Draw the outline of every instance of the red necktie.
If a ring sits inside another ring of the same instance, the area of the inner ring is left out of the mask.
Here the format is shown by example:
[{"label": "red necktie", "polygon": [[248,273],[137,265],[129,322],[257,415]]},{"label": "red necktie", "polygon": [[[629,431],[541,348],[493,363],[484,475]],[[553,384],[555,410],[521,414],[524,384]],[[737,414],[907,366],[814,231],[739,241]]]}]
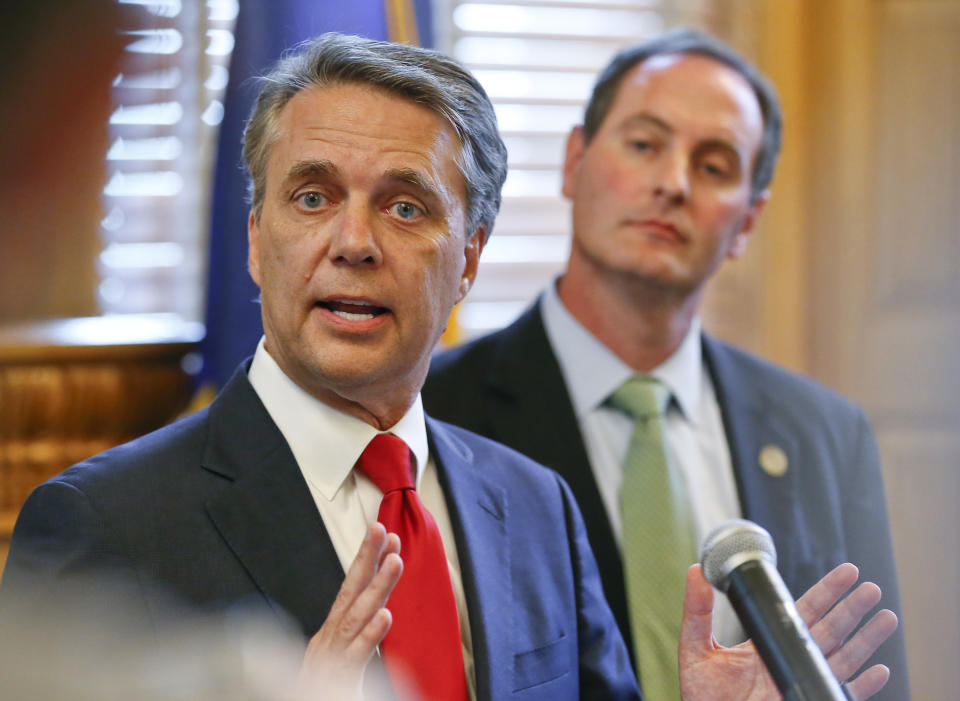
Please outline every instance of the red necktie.
[{"label": "red necktie", "polygon": [[412,480],[409,448],[403,440],[391,434],[377,434],[368,445],[356,465],[384,493],[377,520],[400,538],[403,572],[387,603],[393,617],[393,624],[380,646],[388,672],[399,688],[412,690],[424,701],[464,701],[468,699],[457,610],[440,533],[435,521],[419,499]]}]

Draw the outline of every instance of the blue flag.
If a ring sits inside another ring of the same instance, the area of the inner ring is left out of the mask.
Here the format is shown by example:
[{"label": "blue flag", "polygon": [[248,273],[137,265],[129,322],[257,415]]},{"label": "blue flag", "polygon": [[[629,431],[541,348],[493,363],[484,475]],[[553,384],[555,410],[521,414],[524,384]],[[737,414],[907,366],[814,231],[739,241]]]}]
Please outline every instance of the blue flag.
[{"label": "blue flag", "polygon": [[[349,2],[306,0],[241,1],[235,29],[235,46],[231,57],[229,82],[224,99],[224,116],[220,126],[218,149],[213,188],[206,315],[206,335],[203,347],[204,365],[201,380],[218,388],[223,385],[243,359],[252,353],[262,332],[258,289],[247,272],[247,180],[242,157],[241,140],[244,126],[256,97],[257,87],[250,78],[264,74],[284,51],[305,40],[328,31],[356,34],[379,40],[411,40],[411,29],[421,45],[429,46],[433,41],[429,0],[356,0]],[[415,20],[416,28],[405,27],[396,14],[405,12]]]}]

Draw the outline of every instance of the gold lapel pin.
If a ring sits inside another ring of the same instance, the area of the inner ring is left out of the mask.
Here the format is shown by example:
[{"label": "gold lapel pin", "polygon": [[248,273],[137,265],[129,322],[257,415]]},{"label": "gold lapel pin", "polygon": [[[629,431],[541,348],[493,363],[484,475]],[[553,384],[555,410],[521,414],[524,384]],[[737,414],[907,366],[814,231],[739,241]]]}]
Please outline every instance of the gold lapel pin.
[{"label": "gold lapel pin", "polygon": [[772,444],[768,444],[761,449],[759,453],[758,459],[760,467],[769,475],[773,477],[781,477],[786,474],[788,467],[788,459],[786,454],[779,446]]}]

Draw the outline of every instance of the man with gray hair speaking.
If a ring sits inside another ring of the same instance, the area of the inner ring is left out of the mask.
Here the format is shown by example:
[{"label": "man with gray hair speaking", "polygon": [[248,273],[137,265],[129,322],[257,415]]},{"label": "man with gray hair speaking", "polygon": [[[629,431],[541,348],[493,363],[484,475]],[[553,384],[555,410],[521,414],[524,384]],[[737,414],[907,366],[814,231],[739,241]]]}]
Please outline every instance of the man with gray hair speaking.
[{"label": "man with gray hair speaking", "polygon": [[[500,199],[507,161],[490,102],[474,78],[453,61],[433,51],[325,34],[279,62],[266,77],[246,131],[244,151],[253,186],[248,228],[250,273],[261,289],[264,339],[207,410],[73,467],[34,491],[18,518],[3,585],[12,592],[39,583],[73,589],[83,573],[106,571],[136,585],[147,621],[160,610],[155,585],[203,609],[221,610],[252,599],[293,618],[309,641],[302,670],[304,688],[323,698],[360,698],[367,667],[383,665],[397,696],[421,699],[631,699],[640,697],[623,642],[608,608],[577,505],[558,475],[495,443],[424,415],[419,392],[451,307],[470,290]],[[711,591],[696,567],[690,570],[682,673],[689,699],[776,699],[776,692],[751,646],[721,650],[710,641]],[[877,600],[876,586],[862,584],[827,614],[827,610],[856,582],[856,569],[848,565],[823,578],[800,603],[815,632],[841,677],[848,677],[897,625],[889,611],[878,615],[844,646],[841,642]],[[884,670],[873,667],[852,683],[855,693],[867,697],[885,682]]]}]

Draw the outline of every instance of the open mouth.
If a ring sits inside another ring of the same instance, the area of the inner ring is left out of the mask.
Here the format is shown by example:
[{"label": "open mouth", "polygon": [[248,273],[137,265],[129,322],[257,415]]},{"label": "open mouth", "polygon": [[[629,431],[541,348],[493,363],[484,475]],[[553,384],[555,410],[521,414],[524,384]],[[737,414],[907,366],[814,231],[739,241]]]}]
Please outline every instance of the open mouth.
[{"label": "open mouth", "polygon": [[337,316],[348,321],[366,321],[391,311],[387,308],[378,306],[359,300],[328,300],[319,302],[318,306],[328,310]]}]

